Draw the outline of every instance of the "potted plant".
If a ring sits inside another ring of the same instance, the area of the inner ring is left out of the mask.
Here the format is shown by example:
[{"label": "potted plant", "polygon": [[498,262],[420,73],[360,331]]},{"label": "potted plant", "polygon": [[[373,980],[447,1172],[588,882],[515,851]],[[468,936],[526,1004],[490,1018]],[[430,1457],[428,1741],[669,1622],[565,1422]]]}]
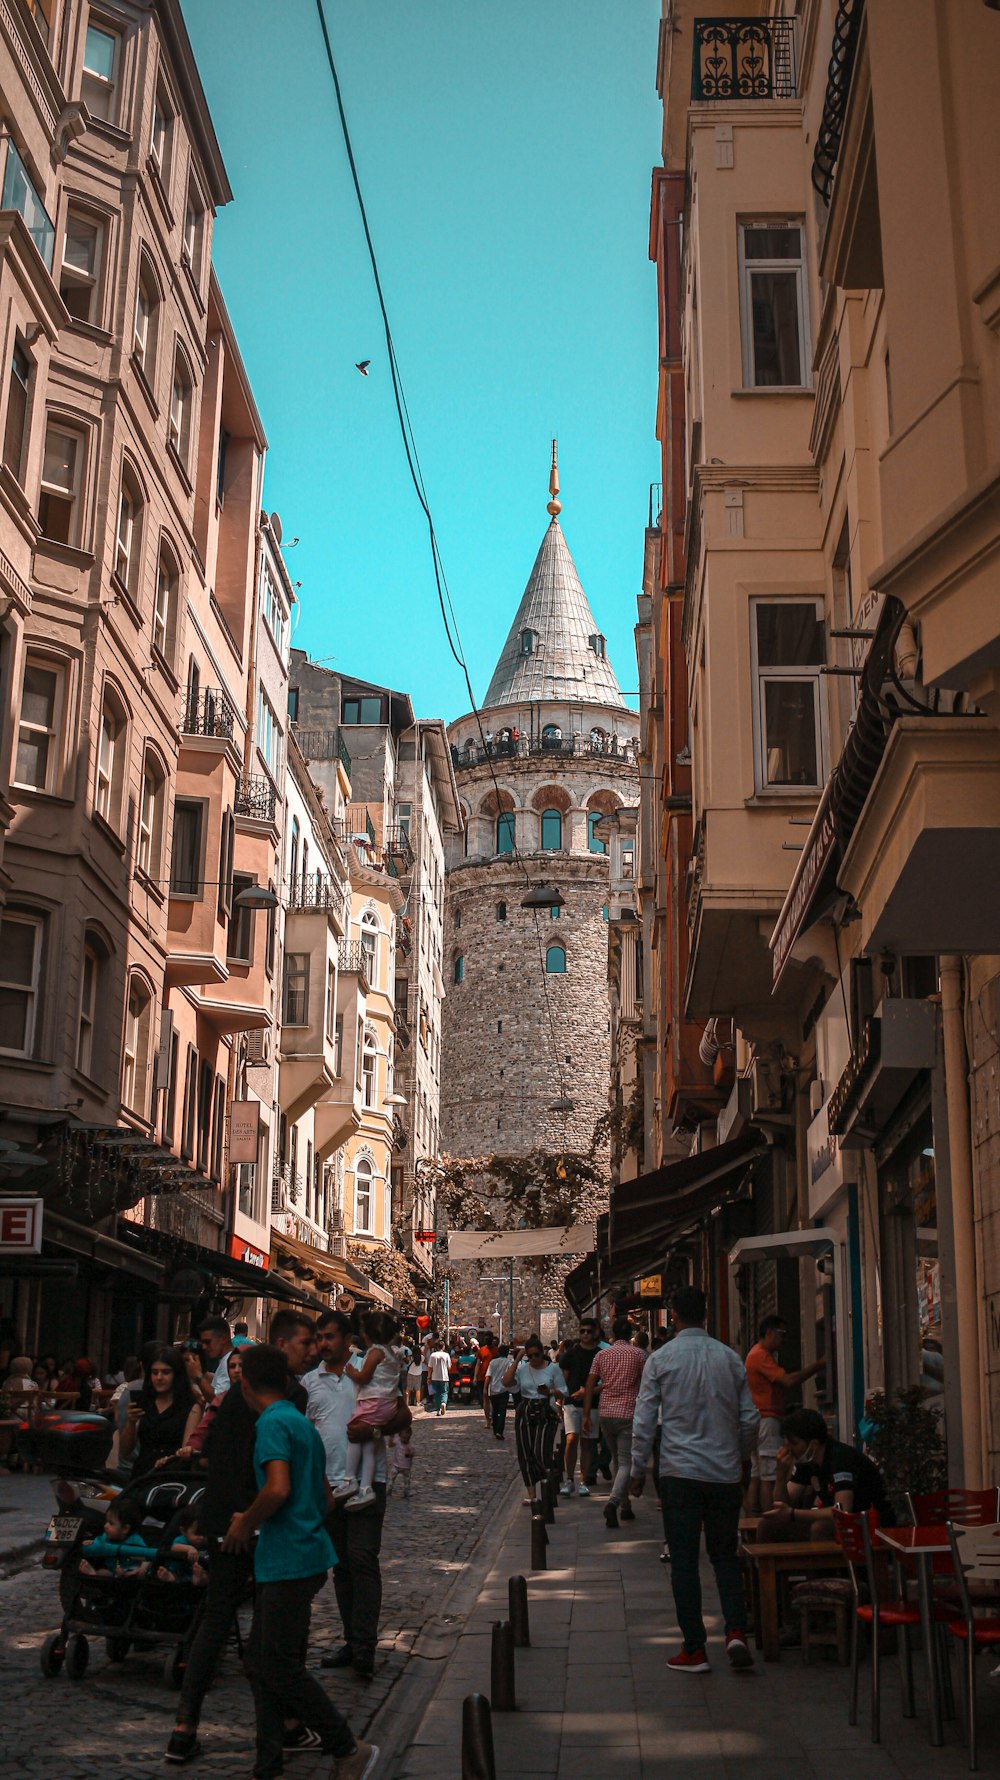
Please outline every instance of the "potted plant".
[{"label": "potted plant", "polygon": [[869,1455],[882,1473],[888,1494],[898,1515],[906,1519],[906,1493],[923,1494],[943,1488],[947,1482],[946,1451],[939,1410],[928,1402],[930,1394],[925,1387],[917,1385],[897,1392],[894,1400],[881,1390],[866,1398],[864,1418],[859,1428]]}]

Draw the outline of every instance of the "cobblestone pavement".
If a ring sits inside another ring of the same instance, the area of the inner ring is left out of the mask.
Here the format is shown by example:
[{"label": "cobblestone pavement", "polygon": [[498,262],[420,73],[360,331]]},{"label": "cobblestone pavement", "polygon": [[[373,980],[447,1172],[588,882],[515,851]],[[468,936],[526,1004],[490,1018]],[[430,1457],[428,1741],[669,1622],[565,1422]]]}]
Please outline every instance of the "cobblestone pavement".
[{"label": "cobblestone pavement", "polygon": [[[0,1764],[4,1775],[43,1780],[90,1780],[110,1774],[124,1780],[163,1780],[162,1754],[173,1720],[177,1696],[162,1681],[163,1652],[132,1653],[122,1665],[109,1663],[102,1640],[91,1640],[88,1672],[82,1681],[43,1678],[38,1655],[44,1637],[59,1626],[56,1578],[33,1561],[0,1583],[0,1665],[3,1671],[3,1707],[0,1713]],[[421,1412],[416,1423],[416,1455],[409,1501],[397,1491],[389,1502],[383,1540],[384,1603],[376,1675],[371,1683],[330,1675],[323,1677],[356,1732],[363,1732],[401,1677],[414,1644],[450,1630],[442,1612],[450,1589],[492,1524],[509,1489],[515,1465],[512,1437],[502,1446],[484,1430],[481,1411],[459,1408],[440,1419]],[[246,1780],[252,1772],[252,1711],[249,1689],[230,1650],[206,1704],[202,1724],[203,1758],[182,1771],[189,1775]],[[312,1621],[312,1660],[340,1637],[332,1583],[317,1598]],[[290,1780],[323,1770],[298,1758],[285,1766]]]}]

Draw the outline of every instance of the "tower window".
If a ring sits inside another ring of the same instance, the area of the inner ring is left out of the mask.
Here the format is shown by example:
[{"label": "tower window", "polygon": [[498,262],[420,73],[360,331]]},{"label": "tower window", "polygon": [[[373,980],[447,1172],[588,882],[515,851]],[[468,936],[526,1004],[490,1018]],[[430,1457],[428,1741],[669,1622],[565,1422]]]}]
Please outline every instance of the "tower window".
[{"label": "tower window", "polygon": [[562,813],[557,809],[547,809],[542,813],[541,822],[541,846],[543,850],[560,850],[563,844],[562,835]]},{"label": "tower window", "polygon": [[522,656],[531,656],[535,651],[537,639],[537,633],[527,628],[520,633],[520,652]]},{"label": "tower window", "polygon": [[496,907],[496,918],[497,922],[504,922],[507,918],[507,906],[505,901],[500,901]]},{"label": "tower window", "polygon": [[588,637],[588,644],[597,658],[602,660],[606,658],[606,638],[600,633],[594,633]]},{"label": "tower window", "polygon": [[497,820],[496,829],[496,853],[501,854],[513,853],[515,844],[515,818],[512,812],[500,814]]},{"label": "tower window", "polygon": [[460,954],[454,958],[453,975],[454,984],[458,985],[462,983],[464,979],[464,956]]},{"label": "tower window", "polygon": [[566,974],[566,954],[564,948],[558,945],[551,945],[546,950],[545,968],[547,974]]},{"label": "tower window", "polygon": [[607,854],[607,843],[598,837],[597,828],[602,819],[602,812],[593,811],[588,814],[588,848],[592,853]]}]

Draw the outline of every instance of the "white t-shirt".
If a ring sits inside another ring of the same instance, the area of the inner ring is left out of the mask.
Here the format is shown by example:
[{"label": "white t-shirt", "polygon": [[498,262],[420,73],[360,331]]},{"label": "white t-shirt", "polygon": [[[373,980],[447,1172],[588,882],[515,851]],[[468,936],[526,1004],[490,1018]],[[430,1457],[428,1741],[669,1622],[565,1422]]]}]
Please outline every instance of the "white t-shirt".
[{"label": "white t-shirt", "polygon": [[496,1356],[489,1364],[486,1375],[487,1381],[487,1395],[501,1394],[508,1388],[503,1385],[503,1377],[510,1363],[510,1356]]},{"label": "white t-shirt", "polygon": [[565,1397],[568,1392],[567,1382],[559,1366],[551,1361],[536,1369],[525,1358],[519,1362],[515,1375],[516,1384],[524,1400],[536,1399],[539,1395],[539,1387],[547,1387],[550,1393],[559,1393]]},{"label": "white t-shirt", "polygon": [[216,1396],[224,1394],[230,1389],[231,1380],[228,1368],[228,1362],[231,1348],[219,1360],[213,1376],[213,1391]]},{"label": "white t-shirt", "polygon": [[396,1347],[389,1346],[381,1350],[384,1357],[380,1360],[373,1373],[366,1383],[359,1384],[359,1400],[384,1399],[391,1400],[398,1396],[400,1371],[403,1360],[402,1351]]},{"label": "white t-shirt", "polygon": [[431,1353],[429,1360],[429,1372],[430,1380],[434,1383],[448,1382],[450,1375],[451,1357],[447,1350],[439,1349]]}]

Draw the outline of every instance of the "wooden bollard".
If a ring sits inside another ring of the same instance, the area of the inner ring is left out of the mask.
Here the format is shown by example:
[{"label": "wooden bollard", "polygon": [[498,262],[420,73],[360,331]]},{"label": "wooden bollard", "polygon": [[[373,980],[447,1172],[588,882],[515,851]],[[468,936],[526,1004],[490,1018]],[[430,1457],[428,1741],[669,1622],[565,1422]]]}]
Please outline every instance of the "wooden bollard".
[{"label": "wooden bollard", "polygon": [[526,1579],[522,1574],[508,1578],[509,1619],[515,1648],[530,1648],[528,1592]]},{"label": "wooden bollard", "polygon": [[496,1772],[492,1730],[490,1701],[480,1694],[467,1695],[463,1702],[462,1725],[462,1780],[496,1780]]},{"label": "wooden bollard", "polygon": [[531,1557],[530,1566],[532,1570],[546,1570],[546,1555],[547,1535],[545,1525],[542,1516],[533,1514],[531,1521]]},{"label": "wooden bollard", "polygon": [[516,1708],[514,1642],[510,1620],[494,1622],[492,1632],[491,1657],[491,1706],[494,1711],[513,1712]]}]

